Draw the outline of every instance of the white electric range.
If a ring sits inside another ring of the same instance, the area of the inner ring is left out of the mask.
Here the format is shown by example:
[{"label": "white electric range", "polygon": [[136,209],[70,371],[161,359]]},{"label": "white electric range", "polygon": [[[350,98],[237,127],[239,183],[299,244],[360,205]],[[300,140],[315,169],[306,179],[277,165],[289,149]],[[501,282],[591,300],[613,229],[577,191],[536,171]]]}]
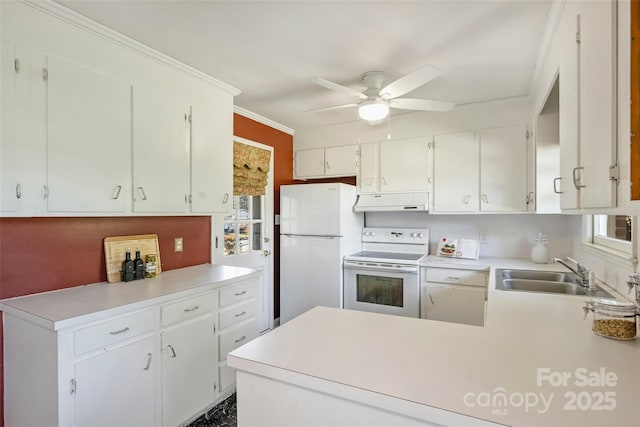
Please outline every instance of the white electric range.
[{"label": "white electric range", "polygon": [[345,257],[343,262],[344,282],[344,308],[419,318],[420,302],[420,261],[429,254],[429,231],[425,229],[403,228],[375,228],[365,227],[362,231],[362,251]]}]

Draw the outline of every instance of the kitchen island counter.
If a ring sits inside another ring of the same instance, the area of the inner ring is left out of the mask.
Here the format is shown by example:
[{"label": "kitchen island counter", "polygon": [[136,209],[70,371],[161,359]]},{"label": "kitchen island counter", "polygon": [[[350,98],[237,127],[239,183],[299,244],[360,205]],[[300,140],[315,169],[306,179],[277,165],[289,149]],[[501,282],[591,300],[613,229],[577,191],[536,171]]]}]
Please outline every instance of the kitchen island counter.
[{"label": "kitchen island counter", "polygon": [[[302,425],[371,425],[372,419],[380,425],[423,425],[431,423],[443,425],[483,425],[493,423],[521,426],[640,426],[640,407],[637,396],[640,386],[640,340],[618,341],[593,335],[590,319],[584,320],[583,308],[586,297],[495,290],[494,268],[522,268],[559,269],[557,265],[536,266],[521,260],[477,260],[461,263],[471,268],[489,270],[489,295],[485,328],[475,326],[320,307],[314,309],[229,354],[227,362],[238,370],[239,427],[251,425]],[[305,406],[306,399],[313,403],[310,409]]]}]

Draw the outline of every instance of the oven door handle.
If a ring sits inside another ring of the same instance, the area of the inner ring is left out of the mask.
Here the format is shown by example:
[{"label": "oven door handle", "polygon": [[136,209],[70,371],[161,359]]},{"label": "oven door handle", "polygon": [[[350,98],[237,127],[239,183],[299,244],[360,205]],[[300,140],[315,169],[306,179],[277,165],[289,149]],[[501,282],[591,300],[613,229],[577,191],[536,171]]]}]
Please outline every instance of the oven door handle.
[{"label": "oven door handle", "polygon": [[346,269],[352,269],[374,271],[380,271],[397,272],[406,273],[417,274],[420,268],[416,266],[392,267],[393,266],[378,265],[369,265],[356,262],[344,261],[343,267]]}]

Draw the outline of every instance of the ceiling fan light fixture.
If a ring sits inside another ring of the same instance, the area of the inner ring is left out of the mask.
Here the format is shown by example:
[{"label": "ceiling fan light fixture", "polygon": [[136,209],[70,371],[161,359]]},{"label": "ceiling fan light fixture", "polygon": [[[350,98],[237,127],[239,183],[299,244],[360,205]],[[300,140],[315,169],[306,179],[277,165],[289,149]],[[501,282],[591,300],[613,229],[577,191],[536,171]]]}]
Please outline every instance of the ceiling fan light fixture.
[{"label": "ceiling fan light fixture", "polygon": [[389,113],[389,105],[385,101],[378,99],[373,99],[360,103],[358,109],[358,113],[361,119],[368,121],[378,121],[384,119]]}]

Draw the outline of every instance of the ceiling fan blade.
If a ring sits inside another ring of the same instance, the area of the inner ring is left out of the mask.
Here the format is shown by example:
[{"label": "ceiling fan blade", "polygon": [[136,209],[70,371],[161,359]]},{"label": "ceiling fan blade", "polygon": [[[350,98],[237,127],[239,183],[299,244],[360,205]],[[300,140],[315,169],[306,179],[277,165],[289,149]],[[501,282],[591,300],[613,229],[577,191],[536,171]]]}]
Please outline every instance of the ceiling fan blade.
[{"label": "ceiling fan blade", "polygon": [[386,99],[396,98],[405,94],[427,83],[441,74],[440,70],[432,66],[428,65],[398,79],[381,89],[379,93],[380,96]]},{"label": "ceiling fan blade", "polygon": [[455,103],[441,101],[409,98],[399,98],[395,99],[388,100],[390,107],[395,108],[411,110],[438,111],[448,111],[455,107]]},{"label": "ceiling fan blade", "polygon": [[302,111],[302,113],[315,112],[334,110],[358,106],[358,104],[353,103],[351,104],[346,104],[334,106],[320,108]]},{"label": "ceiling fan blade", "polygon": [[338,84],[321,78],[316,77],[309,79],[314,83],[318,85],[334,91],[345,93],[345,94],[357,97],[361,99],[368,99],[367,95],[364,94],[355,90]]}]

